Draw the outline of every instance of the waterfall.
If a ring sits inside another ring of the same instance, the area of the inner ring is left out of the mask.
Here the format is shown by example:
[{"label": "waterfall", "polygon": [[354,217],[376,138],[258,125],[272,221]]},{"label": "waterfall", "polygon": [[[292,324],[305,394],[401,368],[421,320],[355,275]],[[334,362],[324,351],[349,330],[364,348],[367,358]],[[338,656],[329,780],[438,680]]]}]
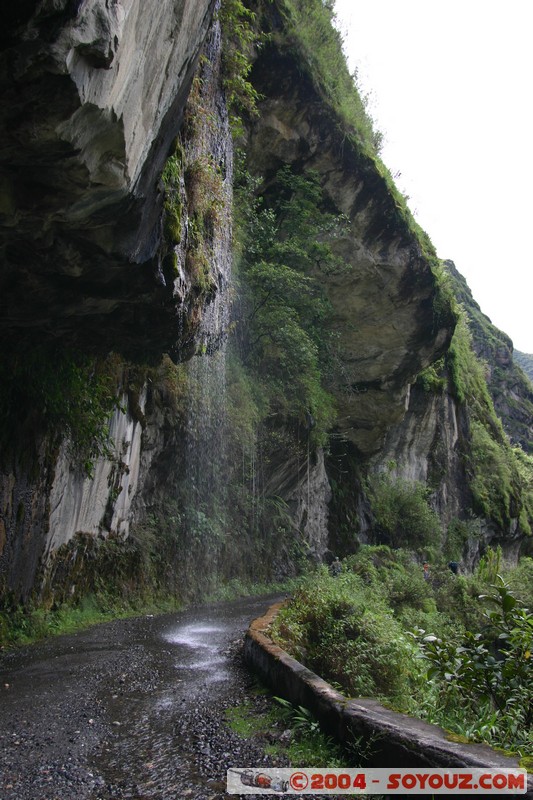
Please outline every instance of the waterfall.
[{"label": "waterfall", "polygon": [[[222,514],[226,504],[227,424],[226,405],[226,341],[219,339],[221,345],[214,351],[201,349],[188,363],[188,403],[186,429],[186,499],[189,524],[206,522],[205,517]],[[221,322],[216,316],[222,309],[210,308],[202,323],[203,343],[221,329],[207,327]],[[222,297],[211,306],[223,306],[227,299]]]},{"label": "waterfall", "polygon": [[191,187],[189,198],[189,248],[195,208],[201,207],[209,218],[209,225],[204,232],[203,248],[208,261],[208,279],[211,287],[202,310],[202,317],[195,341],[195,354],[188,363],[188,404],[186,428],[184,505],[188,538],[208,548],[223,537],[227,494],[226,342],[230,316],[232,247],[231,215],[232,211],[233,145],[224,95],[221,89],[220,70],[221,35],[219,23],[215,21],[205,45],[196,92],[194,114],[194,134],[185,146],[185,161],[208,185]]}]

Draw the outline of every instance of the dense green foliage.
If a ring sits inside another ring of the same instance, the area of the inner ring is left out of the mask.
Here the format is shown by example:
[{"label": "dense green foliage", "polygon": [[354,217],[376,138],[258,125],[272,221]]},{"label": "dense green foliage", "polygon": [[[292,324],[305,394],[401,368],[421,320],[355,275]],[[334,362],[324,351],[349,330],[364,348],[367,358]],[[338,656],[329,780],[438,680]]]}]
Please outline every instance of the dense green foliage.
[{"label": "dense green foliage", "polygon": [[460,706],[466,719],[478,719],[478,735],[496,738],[499,745],[509,748],[530,748],[533,743],[533,613],[523,606],[499,575],[489,594],[479,597],[484,603],[484,624],[480,632],[465,630],[460,641],[440,638],[421,629],[417,631],[416,636],[424,657],[429,663],[428,678],[436,682],[442,707],[448,714]]},{"label": "dense green foliage", "polygon": [[57,437],[68,437],[72,459],[90,476],[96,457],[109,453],[109,418],[118,405],[117,392],[122,363],[114,357],[103,360],[89,357],[79,352],[42,345],[24,353],[5,355],[0,365],[0,441],[5,451],[19,446],[22,439],[38,441],[45,431],[50,431]]},{"label": "dense green foliage", "polygon": [[241,229],[241,253],[238,265],[238,277],[240,288],[236,341],[241,362],[261,383],[269,417],[275,415],[280,422],[297,423],[310,430],[312,442],[323,445],[333,420],[333,402],[325,387],[325,376],[329,370],[331,339],[328,323],[329,304],[320,287],[320,275],[348,267],[333,254],[327,239],[335,236],[344,221],[326,209],[317,176],[313,174],[297,175],[287,166],[278,172],[267,196],[253,195],[261,189],[246,173],[242,174],[237,198]]},{"label": "dense green foliage", "polygon": [[369,497],[377,524],[380,529],[380,535],[393,547],[403,547],[420,548],[426,546],[439,547],[442,537],[442,530],[438,515],[431,509],[429,502],[429,490],[423,483],[394,479],[385,473],[369,477]]},{"label": "dense green foliage", "polygon": [[263,38],[262,34],[258,32],[255,13],[245,6],[241,0],[223,0],[218,15],[220,21],[224,43],[222,54],[222,67],[223,83],[233,131],[236,136],[242,134],[242,114],[252,117],[257,116],[257,103],[260,97],[248,78],[252,67],[251,57],[252,50],[260,44]]},{"label": "dense green foliage", "polygon": [[475,301],[465,279],[456,269],[452,262],[444,262],[445,270],[458,301],[461,305],[471,333],[470,345],[476,353],[481,355],[486,367],[484,376],[496,411],[502,422],[504,429],[512,442],[520,445],[525,452],[529,453],[533,451],[532,433],[533,405],[533,387],[528,379],[517,365],[521,363],[521,354],[513,353],[513,345],[509,336],[494,326]]},{"label": "dense green foliage", "polygon": [[533,560],[524,558],[517,569],[507,571],[504,579],[514,586],[515,595],[497,574],[500,559],[489,552],[472,577],[453,574],[445,565],[432,564],[426,576],[419,561],[409,551],[364,546],[359,553],[344,560],[342,573],[334,578],[324,567],[306,580],[278,616],[271,631],[274,639],[322,676],[341,685],[348,694],[378,697],[396,708],[424,718],[472,738],[519,751],[527,751],[533,741],[531,698],[532,688],[533,617],[525,605],[533,583]]}]

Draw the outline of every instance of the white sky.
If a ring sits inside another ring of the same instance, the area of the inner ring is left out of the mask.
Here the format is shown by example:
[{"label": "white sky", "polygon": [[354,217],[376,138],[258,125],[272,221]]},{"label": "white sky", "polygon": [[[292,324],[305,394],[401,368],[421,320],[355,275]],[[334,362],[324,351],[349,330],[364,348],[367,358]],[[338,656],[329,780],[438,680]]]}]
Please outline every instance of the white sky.
[{"label": "white sky", "polygon": [[532,292],[533,288],[533,51],[533,0],[336,0],[336,10],[351,70],[357,69],[359,86],[369,97],[369,110],[385,140],[381,158],[396,177],[398,188],[410,197],[409,206],[434,243],[440,257],[452,259],[469,284],[475,298],[492,322],[511,336],[516,349],[533,354]]}]

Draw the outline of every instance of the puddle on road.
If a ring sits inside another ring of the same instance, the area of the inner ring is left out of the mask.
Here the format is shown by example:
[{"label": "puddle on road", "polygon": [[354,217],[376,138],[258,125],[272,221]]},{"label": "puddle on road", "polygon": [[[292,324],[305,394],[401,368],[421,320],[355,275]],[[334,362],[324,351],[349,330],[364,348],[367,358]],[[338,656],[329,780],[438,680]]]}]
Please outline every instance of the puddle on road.
[{"label": "puddle on road", "polygon": [[[140,675],[135,664],[132,675],[117,676],[117,682],[101,697],[110,722],[109,733],[94,756],[93,769],[105,779],[106,787],[91,800],[131,797],[135,800],[184,800],[189,797],[200,800],[225,797],[225,771],[234,747],[240,752],[240,743],[233,744],[233,734],[226,730],[222,709],[242,693],[241,679],[235,672],[230,652],[232,644],[241,637],[249,621],[266,607],[268,600],[255,598],[224,605],[193,610],[168,618],[145,621],[142,640],[146,659]],[[142,685],[150,677],[150,685]]]},{"label": "puddle on road", "polygon": [[190,624],[182,625],[165,633],[162,638],[168,643],[176,647],[176,661],[175,665],[178,670],[194,671],[200,673],[203,682],[216,682],[226,679],[228,674],[226,666],[227,658],[221,651],[227,636],[227,628],[223,626],[215,626],[207,624]]},{"label": "puddle on road", "polygon": [[206,647],[210,648],[218,646],[218,642],[209,641],[207,638],[208,634],[223,633],[227,630],[223,627],[208,625],[189,624],[180,626],[170,631],[167,631],[163,637],[168,643],[186,645],[194,648],[199,647]]}]

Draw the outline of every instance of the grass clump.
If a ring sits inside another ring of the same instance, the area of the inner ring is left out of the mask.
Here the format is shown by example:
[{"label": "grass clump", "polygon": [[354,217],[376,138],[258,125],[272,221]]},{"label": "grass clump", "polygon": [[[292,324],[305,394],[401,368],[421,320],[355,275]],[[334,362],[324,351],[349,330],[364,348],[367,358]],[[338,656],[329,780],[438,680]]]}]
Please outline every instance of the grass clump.
[{"label": "grass clump", "polygon": [[167,243],[170,248],[180,243],[182,238],[182,224],[183,206],[181,196],[181,185],[183,169],[183,152],[180,145],[176,144],[175,152],[167,159],[161,178],[164,188],[165,195],[164,200],[164,230]]},{"label": "grass clump", "polygon": [[226,721],[231,730],[241,738],[246,739],[252,738],[263,746],[265,753],[270,756],[276,766],[289,765],[295,767],[341,767],[353,764],[350,754],[345,752],[327,736],[322,732],[317,721],[306,708],[294,706],[282,698],[274,697],[261,685],[256,691],[265,699],[261,705],[248,701],[238,706],[227,708],[225,712]]}]

